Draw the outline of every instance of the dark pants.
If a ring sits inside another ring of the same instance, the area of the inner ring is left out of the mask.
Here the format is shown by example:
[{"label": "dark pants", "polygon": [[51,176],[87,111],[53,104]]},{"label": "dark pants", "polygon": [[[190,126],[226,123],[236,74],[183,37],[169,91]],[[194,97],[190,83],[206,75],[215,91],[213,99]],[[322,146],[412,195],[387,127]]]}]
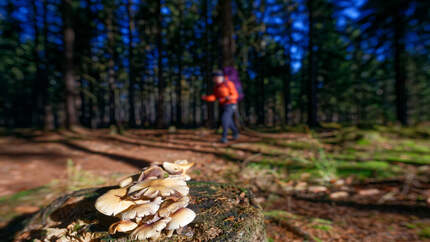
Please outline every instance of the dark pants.
[{"label": "dark pants", "polygon": [[223,110],[221,118],[221,120],[223,128],[222,139],[226,139],[227,137],[228,129],[231,129],[233,133],[233,136],[236,136],[238,134],[238,130],[233,120],[233,116],[237,107],[237,105],[235,104],[227,104],[223,106]]}]

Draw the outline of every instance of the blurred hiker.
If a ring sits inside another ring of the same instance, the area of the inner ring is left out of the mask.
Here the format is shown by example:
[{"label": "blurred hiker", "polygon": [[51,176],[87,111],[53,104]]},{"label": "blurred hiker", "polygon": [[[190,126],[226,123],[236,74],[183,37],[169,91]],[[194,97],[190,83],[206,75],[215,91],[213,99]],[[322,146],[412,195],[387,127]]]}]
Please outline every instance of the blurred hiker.
[{"label": "blurred hiker", "polygon": [[222,71],[215,71],[212,75],[215,86],[214,89],[213,94],[207,96],[203,96],[202,99],[209,102],[214,102],[218,100],[222,108],[222,112],[221,119],[223,130],[221,142],[223,143],[227,143],[227,137],[228,129],[231,129],[233,134],[233,140],[237,139],[239,134],[238,130],[233,120],[233,116],[237,107],[237,102],[239,95],[235,86],[233,82],[229,81],[224,75]]},{"label": "blurred hiker", "polygon": [[233,83],[238,93],[237,106],[237,107],[234,114],[234,119],[236,127],[240,130],[242,126],[242,124],[239,112],[239,103],[244,99],[245,95],[244,91],[242,87],[242,84],[239,77],[239,74],[236,68],[232,66],[225,66],[223,69],[224,76],[230,81]]}]

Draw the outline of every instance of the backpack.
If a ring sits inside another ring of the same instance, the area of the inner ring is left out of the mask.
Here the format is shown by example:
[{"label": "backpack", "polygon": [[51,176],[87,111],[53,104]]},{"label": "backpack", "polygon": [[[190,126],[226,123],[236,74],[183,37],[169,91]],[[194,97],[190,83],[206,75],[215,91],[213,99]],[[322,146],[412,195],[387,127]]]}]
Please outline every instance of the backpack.
[{"label": "backpack", "polygon": [[228,66],[229,67],[224,67],[223,70],[225,77],[234,84],[236,89],[238,93],[238,101],[244,100],[243,99],[245,95],[240,81],[239,78],[238,72],[234,67]]}]

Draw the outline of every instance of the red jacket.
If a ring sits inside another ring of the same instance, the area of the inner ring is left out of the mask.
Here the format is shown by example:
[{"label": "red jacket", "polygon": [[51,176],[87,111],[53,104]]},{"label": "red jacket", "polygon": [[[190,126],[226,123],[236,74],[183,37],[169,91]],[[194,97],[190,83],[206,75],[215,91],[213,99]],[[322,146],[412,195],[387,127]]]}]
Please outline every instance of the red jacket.
[{"label": "red jacket", "polygon": [[202,99],[209,102],[213,102],[217,100],[218,100],[221,105],[230,104],[236,104],[239,96],[235,86],[234,83],[225,78],[224,82],[220,84],[217,84],[214,88],[213,94],[206,96],[202,97]]}]

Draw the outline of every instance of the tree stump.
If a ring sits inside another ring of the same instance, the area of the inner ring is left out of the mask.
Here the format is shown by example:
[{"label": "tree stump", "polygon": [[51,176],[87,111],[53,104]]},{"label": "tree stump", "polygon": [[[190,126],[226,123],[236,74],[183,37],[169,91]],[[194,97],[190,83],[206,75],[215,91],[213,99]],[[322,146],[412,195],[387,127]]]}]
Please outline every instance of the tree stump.
[{"label": "tree stump", "polygon": [[[191,201],[188,207],[196,212],[197,216],[193,222],[183,229],[180,233],[175,233],[171,238],[161,238],[162,241],[266,241],[264,223],[264,216],[262,212],[254,202],[252,192],[233,185],[203,182],[192,182],[188,183],[190,189]],[[109,241],[131,241],[127,234],[123,233],[112,235],[108,234],[108,226],[118,219],[104,215],[95,210],[94,203],[97,198],[108,190],[115,187],[105,187],[80,190],[61,197],[57,199],[36,214],[25,224],[24,228],[16,236],[14,240],[18,241],[54,239],[54,241],[69,241],[73,239],[77,241],[89,241],[93,239]]]}]

